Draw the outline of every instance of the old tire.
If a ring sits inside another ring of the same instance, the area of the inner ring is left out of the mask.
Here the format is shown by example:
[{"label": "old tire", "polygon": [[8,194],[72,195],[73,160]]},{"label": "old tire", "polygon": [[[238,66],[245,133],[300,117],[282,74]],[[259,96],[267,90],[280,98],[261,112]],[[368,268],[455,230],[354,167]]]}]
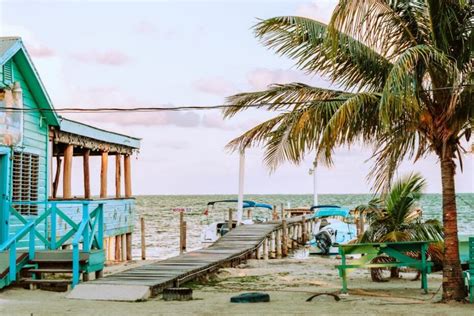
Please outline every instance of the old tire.
[{"label": "old tire", "polygon": [[233,303],[253,303],[264,302],[268,302],[270,301],[270,297],[268,294],[264,293],[254,292],[250,292],[252,293],[244,293],[237,296],[231,297],[230,302]]}]

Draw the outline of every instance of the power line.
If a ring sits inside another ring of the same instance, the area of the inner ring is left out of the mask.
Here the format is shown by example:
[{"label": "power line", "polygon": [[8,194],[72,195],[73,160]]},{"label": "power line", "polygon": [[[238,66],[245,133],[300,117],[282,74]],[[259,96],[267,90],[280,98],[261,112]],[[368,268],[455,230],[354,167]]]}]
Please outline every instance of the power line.
[{"label": "power line", "polygon": [[[348,100],[350,97],[342,98],[313,99],[306,101],[282,102],[272,102],[249,104],[244,106],[236,104],[223,104],[204,106],[179,106],[173,107],[169,106],[147,107],[111,107],[89,108],[74,107],[49,109],[0,107],[0,111],[7,112],[37,112],[39,111],[44,112],[67,113],[104,113],[127,112],[139,112],[148,113],[146,112],[183,111],[218,110],[242,106],[246,108],[257,108],[269,106],[276,106],[280,105],[284,106],[299,105],[309,105],[316,102],[342,102]],[[431,91],[453,89],[451,90],[458,89],[469,86],[474,86],[474,84],[463,84],[463,85],[448,87],[442,87],[420,90],[426,92]]]}]

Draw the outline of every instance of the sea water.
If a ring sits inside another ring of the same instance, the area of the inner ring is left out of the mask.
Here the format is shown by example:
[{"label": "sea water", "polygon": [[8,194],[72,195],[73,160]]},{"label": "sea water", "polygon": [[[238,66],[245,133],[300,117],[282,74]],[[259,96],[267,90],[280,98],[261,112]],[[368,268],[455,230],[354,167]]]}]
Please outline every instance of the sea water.
[{"label": "sea water", "polygon": [[[179,214],[173,211],[173,208],[188,208],[185,217],[187,228],[187,249],[191,250],[201,248],[200,235],[204,226],[214,221],[226,219],[228,215],[228,207],[235,207],[235,204],[216,205],[215,209],[209,209],[209,216],[203,214],[207,207],[207,202],[212,201],[230,199],[236,199],[235,195],[158,195],[154,196],[137,196],[136,201],[136,222],[133,240],[133,258],[140,259],[140,229],[138,220],[141,215],[145,218],[146,234],[146,249],[147,259],[162,259],[179,254]],[[474,235],[474,194],[466,193],[457,195],[458,227],[460,234]],[[275,205],[280,209],[280,205],[295,207],[312,205],[312,195],[245,195],[245,199]],[[333,204],[351,208],[367,203],[373,196],[369,194],[331,195],[319,195],[319,204]],[[423,219],[442,219],[442,199],[440,194],[425,194],[420,201],[420,205],[423,211]],[[259,215],[265,217],[271,217],[271,210],[254,210],[252,216]]]}]

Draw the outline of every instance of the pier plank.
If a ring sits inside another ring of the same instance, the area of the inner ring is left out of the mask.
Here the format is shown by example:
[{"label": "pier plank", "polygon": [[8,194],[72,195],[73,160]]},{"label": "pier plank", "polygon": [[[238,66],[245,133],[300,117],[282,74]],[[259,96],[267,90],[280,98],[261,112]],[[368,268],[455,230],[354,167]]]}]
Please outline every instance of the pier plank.
[{"label": "pier plank", "polygon": [[[158,295],[165,287],[176,286],[222,267],[234,264],[246,259],[262,245],[264,240],[270,236],[275,231],[281,228],[281,221],[272,221],[261,224],[245,225],[237,227],[207,248],[181,254],[175,257],[133,268],[76,286],[69,294],[67,298],[96,300],[131,301],[143,300]],[[288,227],[301,221],[301,218],[290,218],[285,220]],[[148,287],[148,291],[144,290],[130,291],[129,295],[123,294],[133,287]],[[109,290],[106,294],[103,290],[105,285]]]}]

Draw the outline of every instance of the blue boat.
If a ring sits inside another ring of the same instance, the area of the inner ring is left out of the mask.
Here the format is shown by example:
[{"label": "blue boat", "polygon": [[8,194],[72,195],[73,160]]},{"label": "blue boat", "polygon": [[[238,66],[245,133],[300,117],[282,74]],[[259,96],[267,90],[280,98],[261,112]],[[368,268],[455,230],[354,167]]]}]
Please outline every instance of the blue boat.
[{"label": "blue boat", "polygon": [[317,219],[313,228],[313,238],[308,243],[310,246],[310,254],[316,254],[327,255],[338,254],[338,246],[341,244],[345,244],[357,238],[357,231],[356,226],[353,222],[353,218],[349,209],[334,205],[318,205],[310,208],[314,212],[312,217]]}]

